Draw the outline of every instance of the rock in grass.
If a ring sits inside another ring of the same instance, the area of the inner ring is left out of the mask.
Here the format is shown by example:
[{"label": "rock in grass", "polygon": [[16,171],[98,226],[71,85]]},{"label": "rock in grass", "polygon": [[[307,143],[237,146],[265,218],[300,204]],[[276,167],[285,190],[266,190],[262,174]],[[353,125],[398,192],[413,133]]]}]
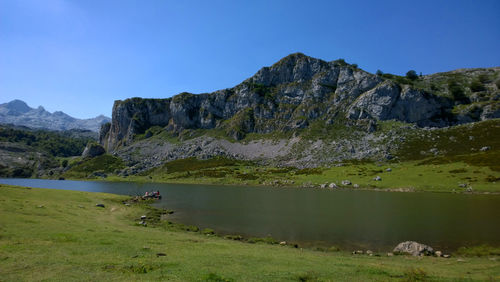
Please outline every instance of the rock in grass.
[{"label": "rock in grass", "polygon": [[417,242],[411,241],[407,241],[400,243],[394,248],[393,252],[410,254],[414,256],[427,255],[433,255],[434,251],[432,247]]},{"label": "rock in grass", "polygon": [[347,180],[343,180],[342,183],[342,185],[347,186],[347,185],[351,185],[351,181]]},{"label": "rock in grass", "polygon": [[334,183],[330,183],[329,188],[333,188],[331,189],[336,188],[337,188],[337,185]]},{"label": "rock in grass", "polygon": [[391,168],[388,168],[384,171],[389,172],[393,171],[392,170]]},{"label": "rock in grass", "polygon": [[158,256],[156,257],[165,256],[167,255],[164,253],[157,253],[156,255]]},{"label": "rock in grass", "polygon": [[375,181],[381,181],[382,180],[380,176],[376,176],[376,177],[372,179]]},{"label": "rock in grass", "polygon": [[105,205],[103,204],[96,204],[96,207],[100,207],[105,208]]},{"label": "rock in grass", "polygon": [[436,257],[441,257],[442,256],[442,252],[440,251],[436,251],[435,254]]}]

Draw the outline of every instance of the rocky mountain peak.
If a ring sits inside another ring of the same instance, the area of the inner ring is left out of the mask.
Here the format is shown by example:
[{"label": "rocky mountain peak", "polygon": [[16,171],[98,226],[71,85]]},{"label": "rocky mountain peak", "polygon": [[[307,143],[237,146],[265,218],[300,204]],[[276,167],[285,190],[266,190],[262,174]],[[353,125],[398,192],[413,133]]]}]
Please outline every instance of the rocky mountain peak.
[{"label": "rocky mountain peak", "polygon": [[32,110],[25,102],[17,99],[14,100],[7,103],[1,104],[0,103],[0,108],[2,108],[3,109],[2,114],[19,115],[27,112],[31,110]]},{"label": "rocky mountain peak", "polygon": [[322,60],[310,57],[300,53],[294,53],[283,58],[276,63],[269,67],[263,67],[252,77],[247,81],[268,86],[274,86],[294,82],[302,82],[310,79],[315,75],[322,71],[329,69],[333,66]]},{"label": "rocky mountain peak", "polygon": [[7,103],[0,104],[0,123],[17,125],[18,126],[24,126],[32,128],[38,128],[56,130],[82,129],[97,132],[102,124],[110,121],[110,119],[101,115],[101,116],[91,119],[77,119],[68,115],[61,111],[56,111],[53,113],[46,111],[44,107],[40,106],[35,109],[30,107],[23,101],[17,99]]},{"label": "rocky mountain peak", "polygon": [[414,124],[423,127],[440,127],[500,117],[500,106],[498,100],[498,79],[500,72],[496,69],[486,69],[471,73],[467,72],[454,77],[452,82],[446,73],[412,79],[390,74],[375,75],[347,63],[341,59],[329,62],[307,56],[301,53],[295,53],[287,56],[271,66],[261,68],[256,74],[235,87],[198,95],[187,93],[183,93],[167,99],[150,99],[134,98],[123,101],[116,101],[113,107],[112,122],[102,128],[100,142],[112,151],[118,146],[132,144],[136,135],[144,133],[153,126],[160,127],[173,134],[182,135],[185,130],[215,129],[237,140],[244,138],[247,133],[263,134],[305,130],[312,124],[321,124],[325,126],[341,122],[347,126],[366,124],[372,130],[377,121],[392,120]]}]

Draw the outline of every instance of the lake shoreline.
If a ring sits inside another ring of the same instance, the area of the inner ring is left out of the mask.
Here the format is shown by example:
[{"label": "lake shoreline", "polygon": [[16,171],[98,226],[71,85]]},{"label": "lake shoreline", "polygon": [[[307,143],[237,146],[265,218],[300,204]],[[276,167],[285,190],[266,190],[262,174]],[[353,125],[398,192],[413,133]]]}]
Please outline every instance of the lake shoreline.
[{"label": "lake shoreline", "polygon": [[[486,280],[500,277],[500,263],[497,255],[479,257],[469,256],[453,256],[447,259],[438,257],[388,256],[383,253],[370,255],[352,254],[346,251],[304,249],[258,241],[252,244],[191,231],[181,230],[176,226],[169,226],[165,221],[145,226],[139,224],[141,215],[158,212],[142,204],[128,206],[123,203],[131,197],[110,194],[30,188],[17,186],[1,185],[0,195],[2,222],[6,226],[2,230],[0,257],[2,264],[0,275],[8,281],[32,280],[35,270],[37,279],[48,280],[181,280],[185,281],[202,280],[212,277],[229,280],[306,280],[312,278],[322,280],[336,279],[348,281],[354,278],[362,280],[410,280],[416,276],[432,280],[453,280],[467,278],[473,280]],[[95,206],[98,202],[105,207]]]},{"label": "lake shoreline", "polygon": [[[156,181],[148,179],[140,179],[111,177],[113,178],[69,178],[61,180],[86,181],[117,182],[149,183],[168,184],[204,185],[215,186],[229,186],[248,187],[271,188],[289,188],[304,189],[334,191],[365,191],[386,192],[409,193],[439,193],[450,194],[473,195],[500,195],[500,191],[470,191],[472,192],[452,190],[448,191],[438,190],[431,190],[408,188],[378,188],[360,187],[356,188],[345,186],[339,186],[335,188],[328,188],[330,187],[321,188],[316,186],[312,187],[306,187],[299,185],[277,185],[255,184],[245,184],[237,182],[233,183],[198,183],[187,181],[188,182]],[[42,178],[27,178],[30,179],[41,179],[58,180],[60,179]]]},{"label": "lake shoreline", "polygon": [[[498,219],[494,215],[499,213],[499,195],[469,195],[445,193],[375,193],[380,191],[357,189],[338,189],[334,190],[260,186],[256,187],[241,186],[194,184],[169,184],[149,182],[86,181],[31,179],[0,179],[0,183],[43,188],[54,188],[66,190],[113,193],[118,195],[139,196],[152,191],[159,191],[164,198],[154,203],[155,207],[176,210],[175,214],[171,217],[174,221],[203,228],[214,228],[218,233],[242,235],[248,237],[264,237],[271,236],[282,241],[296,242],[300,244],[327,247],[334,245],[351,250],[365,248],[374,251],[388,250],[401,241],[413,240],[428,244],[444,251],[452,251],[460,247],[463,241],[471,245],[485,243],[496,245],[500,243]],[[428,230],[442,230],[439,234]]]}]

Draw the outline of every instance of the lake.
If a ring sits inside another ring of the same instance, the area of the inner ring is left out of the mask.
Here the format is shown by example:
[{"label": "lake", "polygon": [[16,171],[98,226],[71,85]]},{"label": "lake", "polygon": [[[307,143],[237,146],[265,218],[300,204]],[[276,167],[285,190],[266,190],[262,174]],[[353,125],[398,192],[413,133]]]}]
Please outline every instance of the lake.
[{"label": "lake", "polygon": [[110,193],[128,195],[141,195],[148,191],[159,190],[164,198],[153,205],[174,210],[172,221],[179,222],[204,228],[209,227],[222,234],[238,234],[246,236],[262,237],[270,235],[276,239],[297,243],[302,246],[338,246],[345,249],[370,249],[376,251],[389,251],[401,241],[412,240],[427,244],[439,250],[452,251],[459,247],[480,244],[500,245],[500,195],[472,195],[441,193],[414,193],[340,190],[336,191],[317,189],[260,187],[148,183],[52,180],[30,179],[0,179],[0,183],[30,187]]}]

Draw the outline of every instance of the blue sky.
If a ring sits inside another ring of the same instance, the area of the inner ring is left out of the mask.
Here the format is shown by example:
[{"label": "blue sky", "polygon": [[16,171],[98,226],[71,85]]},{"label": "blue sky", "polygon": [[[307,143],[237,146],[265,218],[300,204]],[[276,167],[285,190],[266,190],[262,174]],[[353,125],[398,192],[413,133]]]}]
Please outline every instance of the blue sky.
[{"label": "blue sky", "polygon": [[380,70],[401,75],[412,69],[425,74],[462,68],[500,66],[500,1],[292,1],[217,1],[119,0],[115,1],[19,0],[0,0],[0,104],[15,99],[25,100],[32,108],[42,104],[49,111],[61,110],[75,117],[87,118],[102,114],[110,116],[114,100],[132,97],[146,97],[165,98],[184,91],[195,93],[209,92],[234,86],[252,75],[263,66],[268,66],[290,53],[299,52],[326,60],[342,58],[370,72]]}]

